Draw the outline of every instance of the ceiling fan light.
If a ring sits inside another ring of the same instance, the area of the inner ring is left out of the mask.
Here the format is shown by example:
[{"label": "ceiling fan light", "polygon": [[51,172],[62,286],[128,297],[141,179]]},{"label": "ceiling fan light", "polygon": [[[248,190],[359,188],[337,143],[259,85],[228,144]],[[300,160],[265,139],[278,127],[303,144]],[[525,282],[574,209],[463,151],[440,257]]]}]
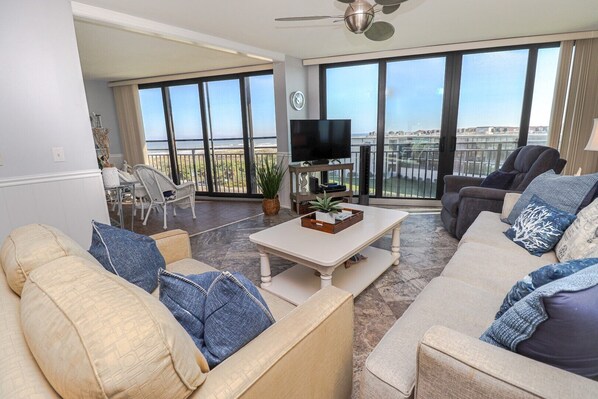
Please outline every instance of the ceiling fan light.
[{"label": "ceiling fan light", "polygon": [[372,23],[374,18],[374,11],[373,6],[366,1],[362,0],[358,0],[351,4],[350,4],[345,13],[344,20],[347,29],[356,34],[360,34],[366,31]]}]

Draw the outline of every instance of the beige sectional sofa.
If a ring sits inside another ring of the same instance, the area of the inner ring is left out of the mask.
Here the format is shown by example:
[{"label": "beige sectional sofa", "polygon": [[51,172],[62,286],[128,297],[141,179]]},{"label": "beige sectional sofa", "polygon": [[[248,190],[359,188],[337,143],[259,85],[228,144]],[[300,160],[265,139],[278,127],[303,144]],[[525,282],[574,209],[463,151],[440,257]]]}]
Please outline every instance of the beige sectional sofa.
[{"label": "beige sectional sofa", "polygon": [[[319,292],[302,305],[296,307],[266,292],[261,291],[277,322],[239,351],[209,372],[200,386],[190,394],[189,398],[307,398],[311,397],[346,398],[351,395],[352,383],[353,302],[351,295],[331,286]],[[25,279],[32,270],[28,270],[23,259],[11,244],[6,246],[0,256],[0,263],[17,263],[16,273],[0,273],[0,398],[51,398],[59,396],[45,377],[28,347],[21,325],[20,298],[8,285],[8,281],[20,278]],[[153,236],[166,261],[168,270],[185,274],[199,273],[216,270],[207,265],[192,259],[188,234],[179,230],[175,230]],[[73,262],[73,254],[86,255],[82,248],[73,248],[74,242],[67,243],[63,240],[53,247],[65,250],[63,255],[52,255],[60,258],[50,263]],[[47,245],[46,239],[34,233],[29,235],[25,246],[36,248]],[[168,392],[160,392],[160,397],[169,397]],[[91,262],[87,260],[75,259],[75,263]],[[44,259],[33,259],[42,265]],[[122,397],[136,397],[127,395],[121,392]],[[26,248],[22,254],[31,252]]]},{"label": "beige sectional sofa", "polygon": [[485,343],[478,339],[492,322],[506,294],[515,282],[539,267],[558,261],[553,251],[538,257],[532,255],[506,238],[503,233],[510,226],[501,222],[499,213],[482,212],[463,237],[456,252],[440,276],[432,280],[383,338],[366,360],[362,378],[361,397],[365,399],[394,398],[535,398],[598,398],[598,382],[567,372]]}]

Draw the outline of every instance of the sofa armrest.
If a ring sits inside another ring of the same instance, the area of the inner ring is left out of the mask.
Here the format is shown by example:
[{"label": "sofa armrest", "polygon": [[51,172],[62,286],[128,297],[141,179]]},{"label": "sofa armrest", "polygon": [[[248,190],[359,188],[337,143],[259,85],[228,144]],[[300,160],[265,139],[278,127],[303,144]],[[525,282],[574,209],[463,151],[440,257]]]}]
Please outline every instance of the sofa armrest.
[{"label": "sofa armrest", "polygon": [[463,187],[472,186],[479,186],[484,179],[485,178],[454,175],[448,175],[444,177],[444,181],[445,185],[444,190],[446,192],[459,192]]},{"label": "sofa armrest", "polygon": [[508,398],[598,398],[598,383],[594,381],[542,363],[494,346],[442,326],[434,326],[427,331],[418,347],[418,367],[416,381],[416,398],[491,398],[495,399]]},{"label": "sofa armrest", "polygon": [[170,264],[179,260],[192,257],[189,236],[187,232],[179,229],[175,229],[159,233],[151,236],[156,242],[158,248],[165,260],[166,264]]},{"label": "sofa armrest", "polygon": [[351,397],[352,381],[353,318],[353,298],[351,294],[334,287],[328,287],[321,290],[269,328],[232,356],[210,371],[205,382],[191,395],[189,399],[208,398],[312,398],[316,397],[329,398],[347,398]]}]

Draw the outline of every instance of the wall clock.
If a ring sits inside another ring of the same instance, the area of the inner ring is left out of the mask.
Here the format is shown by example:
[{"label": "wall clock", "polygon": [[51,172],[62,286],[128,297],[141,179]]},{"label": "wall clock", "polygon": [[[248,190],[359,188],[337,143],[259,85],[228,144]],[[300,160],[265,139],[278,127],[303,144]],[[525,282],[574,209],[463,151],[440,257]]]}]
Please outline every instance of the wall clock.
[{"label": "wall clock", "polygon": [[290,101],[291,107],[295,110],[301,110],[304,108],[305,104],[305,98],[304,94],[300,91],[296,91],[291,93],[290,97]]}]

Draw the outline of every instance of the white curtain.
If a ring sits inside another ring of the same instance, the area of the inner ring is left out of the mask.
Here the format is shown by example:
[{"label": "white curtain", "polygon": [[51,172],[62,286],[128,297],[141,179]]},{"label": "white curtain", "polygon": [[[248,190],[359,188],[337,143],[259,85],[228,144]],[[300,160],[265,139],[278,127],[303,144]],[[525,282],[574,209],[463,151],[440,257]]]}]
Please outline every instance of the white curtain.
[{"label": "white curtain", "polygon": [[598,117],[598,39],[584,39],[575,41],[574,53],[569,42],[564,42],[555,91],[555,98],[553,104],[553,113],[551,119],[551,130],[550,145],[559,149],[562,158],[568,160],[563,174],[573,174],[581,167],[584,174],[598,172],[598,152],[584,151],[590,136],[594,118]]},{"label": "white curtain", "polygon": [[113,87],[113,91],[120,132],[124,158],[130,165],[143,164],[147,163],[147,151],[143,126],[139,96],[138,85],[128,85],[126,86],[119,86]]}]

